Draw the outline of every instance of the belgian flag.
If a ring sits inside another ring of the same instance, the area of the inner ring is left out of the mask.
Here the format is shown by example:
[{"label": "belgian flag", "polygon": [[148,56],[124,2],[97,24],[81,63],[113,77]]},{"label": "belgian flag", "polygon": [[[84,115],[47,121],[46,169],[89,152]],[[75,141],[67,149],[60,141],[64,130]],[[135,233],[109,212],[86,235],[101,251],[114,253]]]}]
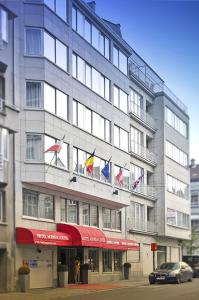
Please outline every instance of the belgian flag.
[{"label": "belgian flag", "polygon": [[86,170],[88,173],[92,173],[94,164],[94,161],[95,149],[92,154],[86,159],[85,164]]}]

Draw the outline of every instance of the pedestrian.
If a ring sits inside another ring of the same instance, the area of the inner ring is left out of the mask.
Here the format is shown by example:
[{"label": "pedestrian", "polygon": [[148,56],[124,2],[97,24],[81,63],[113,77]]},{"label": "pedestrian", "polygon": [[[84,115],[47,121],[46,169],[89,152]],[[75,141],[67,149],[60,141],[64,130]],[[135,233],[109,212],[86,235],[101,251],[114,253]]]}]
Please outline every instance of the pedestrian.
[{"label": "pedestrian", "polygon": [[74,263],[74,279],[76,280],[74,280],[77,285],[80,281],[80,261],[78,257],[76,257]]}]

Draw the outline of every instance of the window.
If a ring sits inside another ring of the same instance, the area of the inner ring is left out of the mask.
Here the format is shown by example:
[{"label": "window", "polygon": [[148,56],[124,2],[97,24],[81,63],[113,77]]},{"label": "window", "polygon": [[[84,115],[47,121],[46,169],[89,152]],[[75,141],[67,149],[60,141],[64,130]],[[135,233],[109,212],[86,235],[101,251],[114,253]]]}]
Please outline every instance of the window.
[{"label": "window", "polygon": [[0,34],[2,38],[2,39],[4,42],[8,42],[8,14],[4,9],[0,8]]},{"label": "window", "polygon": [[110,121],[102,117],[89,109],[75,100],[73,100],[73,124],[96,136],[96,137],[100,138],[105,141],[110,143]]},{"label": "window", "polygon": [[26,106],[31,107],[40,108],[41,106],[41,82],[33,82],[27,81],[26,84]]},{"label": "window", "polygon": [[166,142],[166,154],[167,156],[183,166],[186,167],[188,166],[188,155],[171,143],[167,141]]},{"label": "window", "polygon": [[29,55],[33,55],[38,56],[42,55],[42,48],[41,39],[42,33],[41,29],[33,28],[26,28],[26,54]]},{"label": "window", "polygon": [[98,207],[96,205],[92,205],[87,203],[82,203],[81,205],[81,209],[80,216],[82,216],[82,219],[80,223],[83,225],[94,226],[98,227]]},{"label": "window", "polygon": [[28,160],[32,160],[41,161],[42,159],[42,152],[43,154],[42,147],[42,136],[38,134],[27,134],[26,139],[27,144],[26,153],[26,159]]},{"label": "window", "polygon": [[73,223],[77,224],[78,222],[78,209],[79,205],[78,201],[73,200],[69,200],[61,198],[61,221],[64,222],[69,223]]},{"label": "window", "polygon": [[137,129],[131,126],[130,130],[131,140],[131,151],[139,155],[142,155],[143,151],[143,133]]},{"label": "window", "polygon": [[192,207],[199,206],[199,199],[198,194],[192,194],[191,197],[191,205]]},{"label": "window", "polygon": [[116,181],[116,176],[117,176],[121,168],[121,167],[114,165],[114,170],[115,186],[117,186],[125,189],[129,189],[129,183],[130,177],[129,170],[125,169],[126,168],[122,168],[122,177],[121,175],[119,182],[117,179]]},{"label": "window", "polygon": [[89,248],[88,251],[88,258],[89,268],[91,272],[99,272],[99,251],[100,250],[96,249]]},{"label": "window", "polygon": [[119,108],[126,113],[128,112],[128,95],[123,91],[119,88],[115,86],[114,87],[114,105]]},{"label": "window", "polygon": [[[68,144],[64,143],[63,143],[61,151],[58,153],[45,152],[45,162],[52,165],[55,165],[62,168],[67,169],[68,169]],[[45,151],[57,142],[59,141],[46,135],[44,137],[44,143]]]},{"label": "window", "polygon": [[68,95],[67,95],[51,86],[46,83],[41,82],[37,82],[27,81],[26,84],[26,106],[30,108],[42,108],[42,107],[46,110],[52,113],[57,115],[59,117],[66,120],[68,119]]},{"label": "window", "polygon": [[5,81],[4,77],[1,77],[0,75],[0,99],[5,99]]},{"label": "window", "polygon": [[121,71],[126,75],[127,75],[127,68],[128,62],[128,58],[125,54],[120,51],[120,49],[115,46],[113,48],[113,64]]},{"label": "window", "polygon": [[119,127],[115,125],[114,126],[114,146],[115,146],[127,152],[128,152],[128,132]]},{"label": "window", "polygon": [[133,228],[134,229],[142,231],[146,230],[145,229],[145,218],[144,209],[144,205],[135,202],[131,202],[130,210],[131,212],[131,220]]},{"label": "window", "polygon": [[187,138],[188,134],[188,125],[183,121],[176,115],[167,107],[165,107],[166,118],[166,122],[170,125],[185,137]]},{"label": "window", "polygon": [[0,192],[0,223],[2,223],[6,221],[5,210],[5,193],[1,191]]},{"label": "window", "polygon": [[26,216],[37,218],[47,219],[54,220],[54,201],[53,196],[36,192],[31,190],[23,189],[23,215]]},{"label": "window", "polygon": [[189,227],[189,215],[172,209],[167,208],[167,224],[188,229]]},{"label": "window", "polygon": [[68,47],[66,46],[61,42],[45,31],[41,29],[37,28],[27,28],[25,29],[26,37],[26,49],[25,51],[26,55],[37,56],[43,56],[45,57],[58,66],[63,70],[66,71],[68,70]]},{"label": "window", "polygon": [[103,268],[103,272],[112,272],[112,251],[110,250],[103,250],[102,252]]},{"label": "window", "polygon": [[51,35],[44,31],[44,56],[47,58],[51,61],[55,63],[55,40]]},{"label": "window", "polygon": [[73,65],[73,76],[85,85],[90,88],[96,93],[107,100],[110,101],[110,80],[106,78],[106,77],[91,66],[85,62],[82,58],[73,53],[72,61]]},{"label": "window", "polygon": [[60,17],[65,21],[67,21],[67,0],[44,0],[44,3],[51,9]]},{"label": "window", "polygon": [[0,153],[2,157],[3,160],[8,160],[9,158],[9,133],[7,129],[3,128],[0,127]]},{"label": "window", "polygon": [[72,28],[76,31],[88,42],[104,56],[108,59],[110,58],[110,40],[92,24],[77,8],[73,6],[72,11]]},{"label": "window", "polygon": [[107,208],[103,208],[103,227],[106,228],[118,230],[121,230],[121,211],[116,210]]},{"label": "window", "polygon": [[67,48],[64,44],[57,40],[56,41],[56,64],[62,69],[66,71],[67,71],[68,67],[67,69]]},{"label": "window", "polygon": [[120,251],[114,251],[114,271],[120,271],[118,272],[122,271],[122,252]]},{"label": "window", "polygon": [[54,88],[51,86],[45,83],[44,84],[44,109],[52,113],[53,114],[55,114],[55,88]]},{"label": "window", "polygon": [[98,180],[105,182],[111,182],[111,167],[110,170],[110,174],[109,179],[106,179],[102,173],[103,172],[101,172],[107,162],[104,160],[96,156],[94,158],[94,162],[93,171],[91,174],[86,172],[85,163],[86,159],[90,156],[90,154],[86,152],[81,150],[74,147],[73,150],[73,168],[74,172],[76,172],[92,178]]},{"label": "window", "polygon": [[189,198],[189,188],[188,184],[186,184],[175,178],[167,174],[167,190],[172,193],[175,194],[180,197],[188,200]]},{"label": "window", "polygon": [[138,93],[131,89],[130,92],[130,99],[129,108],[130,112],[131,112],[136,115],[136,116],[141,117],[142,102],[142,98]]}]

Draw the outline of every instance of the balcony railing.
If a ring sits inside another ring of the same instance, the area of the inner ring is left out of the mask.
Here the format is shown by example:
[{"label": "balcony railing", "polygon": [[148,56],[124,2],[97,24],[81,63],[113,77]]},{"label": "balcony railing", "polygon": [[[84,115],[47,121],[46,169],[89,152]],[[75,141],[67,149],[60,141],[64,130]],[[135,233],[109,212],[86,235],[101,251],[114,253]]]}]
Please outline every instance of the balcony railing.
[{"label": "balcony railing", "polygon": [[148,125],[155,129],[156,129],[155,125],[155,121],[149,114],[133,101],[130,101],[129,104],[129,113],[132,114]]},{"label": "balcony railing", "polygon": [[131,140],[131,151],[130,149],[131,154],[135,154],[135,155],[140,157],[149,162],[153,164],[156,164],[156,157],[154,153],[150,151],[146,148],[143,146],[139,144],[134,141]]},{"label": "balcony railing", "polygon": [[177,96],[167,87],[162,79],[157,75],[153,69],[149,67],[146,63],[140,56],[135,53],[133,53],[129,59],[129,74],[130,78],[132,76],[140,82],[148,89],[154,94],[161,92],[164,92],[179,108],[187,114],[188,113],[188,109],[187,108]]},{"label": "balcony railing", "polygon": [[134,189],[132,189],[132,193],[138,193],[150,198],[157,198],[157,193],[156,189],[153,186],[141,184],[139,185]]}]

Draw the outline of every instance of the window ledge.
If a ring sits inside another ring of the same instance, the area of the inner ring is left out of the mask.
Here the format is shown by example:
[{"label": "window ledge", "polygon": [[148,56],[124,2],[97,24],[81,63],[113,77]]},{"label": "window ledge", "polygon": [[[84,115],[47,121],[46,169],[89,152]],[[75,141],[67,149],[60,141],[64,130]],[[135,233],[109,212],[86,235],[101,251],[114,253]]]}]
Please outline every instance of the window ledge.
[{"label": "window ledge", "polygon": [[55,223],[55,220],[46,219],[33,217],[29,216],[22,216],[22,219],[24,219],[36,221],[40,222],[41,221],[42,222]]},{"label": "window ledge", "polygon": [[186,227],[179,226],[170,224],[167,223],[168,226],[180,229],[186,230],[190,230],[190,228]]},{"label": "window ledge", "polygon": [[102,230],[106,231],[115,232],[121,233],[122,231],[121,230],[113,229],[106,228],[102,228]]},{"label": "window ledge", "polygon": [[0,220],[0,226],[7,226],[9,224],[6,222],[1,222]]}]

